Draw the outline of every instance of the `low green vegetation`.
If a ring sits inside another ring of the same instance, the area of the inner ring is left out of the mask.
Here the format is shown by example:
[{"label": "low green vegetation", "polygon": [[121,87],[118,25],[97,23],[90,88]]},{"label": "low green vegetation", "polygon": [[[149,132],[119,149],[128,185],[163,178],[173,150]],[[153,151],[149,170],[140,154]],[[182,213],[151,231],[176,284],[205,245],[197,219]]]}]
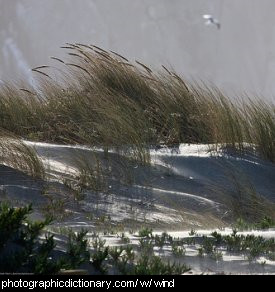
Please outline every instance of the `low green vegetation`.
[{"label": "low green vegetation", "polygon": [[145,237],[148,238],[152,236],[152,234],[153,230],[151,228],[146,227],[142,228],[139,232],[139,236],[141,237]]},{"label": "low green vegetation", "polygon": [[265,239],[261,236],[249,235],[242,235],[237,234],[237,230],[233,230],[232,235],[225,235],[223,236],[215,231],[211,234],[213,238],[209,243],[210,246],[215,246],[219,247],[223,246],[226,247],[227,251],[235,253],[243,253],[250,260],[254,260],[261,255],[265,255],[269,256],[271,254],[275,251],[275,239],[273,238],[269,239]]},{"label": "low green vegetation", "polygon": [[264,216],[264,218],[258,222],[256,223],[250,223],[241,218],[237,219],[236,223],[234,224],[234,228],[240,231],[251,230],[263,230],[275,227],[275,221],[271,218],[272,217]]},{"label": "low green vegetation", "polygon": [[[181,274],[189,270],[184,264],[174,263],[167,262],[160,257],[154,255],[148,248],[148,242],[141,244],[136,251],[125,235],[121,235],[122,242],[122,246],[118,247],[111,247],[105,246],[106,241],[102,240],[97,234],[93,234],[93,239],[90,246],[87,237],[86,239],[87,231],[82,231],[76,234],[70,230],[63,230],[62,234],[66,237],[66,251],[62,252],[58,247],[54,235],[45,231],[47,226],[51,223],[51,218],[40,222],[32,222],[27,219],[32,211],[32,206],[18,208],[10,207],[6,204],[0,204],[0,272],[6,273],[56,274],[66,270],[75,270],[83,267],[91,273],[96,274],[107,274],[111,272],[117,274],[146,275],[158,275]],[[142,239],[148,239],[148,236]]]},{"label": "low green vegetation", "polygon": [[0,204],[0,273],[23,273],[46,274],[55,274],[64,269],[74,269],[89,261],[89,254],[87,250],[87,240],[83,240],[87,232],[82,231],[78,234],[70,233],[67,244],[67,251],[58,256],[58,252],[55,250],[56,244],[53,235],[49,234],[43,232],[44,228],[51,222],[50,218],[40,222],[29,222],[28,217],[32,210],[31,206],[19,208],[10,207],[5,204]]},{"label": "low green vegetation", "polygon": [[[237,229],[232,230],[232,234],[224,235],[216,231],[209,236],[201,235],[192,229],[190,233],[192,237],[180,238],[173,238],[168,233],[154,234],[151,229],[143,228],[133,236],[138,238],[138,243],[133,244],[131,239],[127,237],[124,233],[118,234],[121,246],[106,246],[106,242],[96,232],[91,235],[91,242],[87,238],[87,230],[77,233],[65,228],[61,233],[65,241],[66,251],[61,251],[58,247],[55,237],[47,226],[51,223],[50,218],[40,222],[32,222],[27,219],[32,210],[32,206],[17,208],[10,207],[6,204],[1,204],[0,209],[0,272],[7,273],[13,273],[56,274],[68,270],[83,269],[92,274],[116,274],[139,275],[173,275],[187,273],[191,269],[181,261],[185,259],[187,249],[196,247],[198,254],[201,258],[206,257],[215,261],[222,261],[224,254],[244,255],[249,262],[256,261],[262,256],[266,259],[274,261],[275,247],[275,238],[267,239],[260,236],[238,234]],[[266,265],[266,261],[261,261],[262,265]]]}]

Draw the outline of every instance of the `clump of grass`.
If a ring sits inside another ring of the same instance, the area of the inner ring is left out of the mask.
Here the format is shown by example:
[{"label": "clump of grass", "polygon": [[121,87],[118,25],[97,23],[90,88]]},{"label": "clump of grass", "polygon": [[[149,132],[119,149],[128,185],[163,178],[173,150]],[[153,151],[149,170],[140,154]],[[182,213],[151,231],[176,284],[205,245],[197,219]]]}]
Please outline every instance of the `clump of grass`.
[{"label": "clump of grass", "polygon": [[42,212],[46,217],[50,217],[54,220],[62,220],[66,217],[65,200],[63,199],[54,198],[54,196],[52,195],[47,195],[48,200],[49,200],[47,204],[42,207]]},{"label": "clump of grass", "polygon": [[248,116],[247,118],[249,122],[249,126],[250,142],[254,144],[259,152],[261,153],[263,157],[275,163],[275,109],[274,105],[265,103],[267,102],[259,101],[251,101],[249,105],[246,105],[245,111]]},{"label": "clump of grass", "polygon": [[165,143],[169,145],[177,143],[216,143],[243,152],[252,145],[264,158],[275,162],[275,134],[274,105],[251,99],[232,101],[214,86],[196,83],[190,84],[173,71],[163,67],[163,71],[155,72],[141,62],[131,63],[124,57],[114,52],[108,52],[95,46],[90,46],[82,44],[71,44],[64,47],[69,53],[68,62],[55,57],[51,58],[61,66],[58,79],[50,78],[54,67],[44,65],[34,69],[34,75],[38,73],[40,82],[36,88],[20,85],[7,84],[1,87],[0,94],[0,127],[22,136],[33,139],[66,143],[77,143],[103,147],[106,153],[111,149],[115,149],[144,164],[150,162],[149,147],[153,144]]},{"label": "clump of grass", "polygon": [[105,168],[102,164],[101,160],[96,157],[95,155],[90,155],[94,157],[93,161],[88,161],[83,157],[77,161],[77,168],[79,172],[79,174],[76,178],[77,182],[77,186],[81,189],[80,190],[86,189],[90,189],[94,191],[103,191],[107,189],[107,181],[105,172],[106,172]]},{"label": "clump of grass", "polygon": [[44,167],[33,148],[23,143],[20,139],[9,133],[5,131],[0,129],[0,163],[21,171],[35,178],[43,179],[45,175]]},{"label": "clump of grass", "polygon": [[230,211],[229,211],[227,220],[235,222],[239,218],[250,224],[254,224],[256,222],[261,222],[265,217],[269,218],[272,222],[275,218],[275,212],[274,203],[270,200],[261,195],[261,194],[256,188],[253,183],[248,176],[245,175],[242,168],[239,168],[233,165],[228,161],[222,159],[220,163],[223,169],[224,175],[226,179],[225,185],[219,185],[209,187],[213,192],[218,194]]}]

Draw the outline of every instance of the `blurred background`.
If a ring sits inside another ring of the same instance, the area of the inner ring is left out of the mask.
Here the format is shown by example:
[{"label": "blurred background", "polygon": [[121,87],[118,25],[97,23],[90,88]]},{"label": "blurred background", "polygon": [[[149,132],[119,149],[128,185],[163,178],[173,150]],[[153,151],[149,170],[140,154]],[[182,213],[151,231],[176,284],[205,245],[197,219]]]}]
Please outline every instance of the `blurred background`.
[{"label": "blurred background", "polygon": [[[0,80],[16,80],[22,78],[30,80],[30,68],[41,65],[51,64],[50,56],[62,57],[65,51],[58,48],[68,42],[80,42],[86,44],[94,44],[120,53],[131,59],[140,61],[158,68],[163,64],[174,69],[190,80],[194,79],[214,83],[232,96],[236,93],[241,94],[245,92],[270,100],[274,100],[275,88],[275,0],[76,0],[0,0]],[[206,25],[203,14],[210,14],[221,23],[220,29],[215,25]]]}]

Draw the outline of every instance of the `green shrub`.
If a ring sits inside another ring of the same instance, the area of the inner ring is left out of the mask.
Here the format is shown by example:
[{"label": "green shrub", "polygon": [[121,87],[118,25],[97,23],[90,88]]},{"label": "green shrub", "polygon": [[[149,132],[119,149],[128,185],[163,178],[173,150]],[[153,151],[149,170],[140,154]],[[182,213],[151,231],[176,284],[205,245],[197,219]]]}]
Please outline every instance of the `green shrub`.
[{"label": "green shrub", "polygon": [[140,229],[138,233],[139,237],[144,237],[148,238],[152,237],[152,231],[154,231],[150,228],[145,227],[141,229],[141,231]]},{"label": "green shrub", "polygon": [[175,263],[171,264],[172,263],[165,263],[160,257],[154,256],[150,257],[146,256],[142,256],[138,261],[134,269],[134,274],[137,275],[180,275],[190,270],[187,266]]},{"label": "green shrub", "polygon": [[233,227],[240,231],[257,229],[262,230],[263,230],[275,227],[275,222],[271,217],[265,216],[264,215],[263,219],[256,223],[252,223],[246,222],[244,219],[240,218],[239,217]]},{"label": "green shrub", "polygon": [[14,208],[2,203],[0,206],[0,272],[5,273],[12,273],[19,272],[39,274],[55,274],[62,269],[74,269],[78,267],[83,263],[88,263],[90,257],[87,248],[87,240],[83,239],[87,232],[82,231],[78,234],[70,234],[68,242],[68,250],[60,256],[56,257],[56,246],[53,235],[46,235],[43,241],[40,237],[43,233],[43,229],[51,222],[50,218],[40,222],[31,222],[26,219],[32,210],[31,206],[19,208]]},{"label": "green shrub", "polygon": [[105,247],[106,240],[102,240],[98,237],[97,237],[93,240],[92,245],[94,249],[94,250],[91,256],[93,267],[102,274],[106,274],[107,272],[107,268],[104,262],[107,261],[109,253],[109,247]]}]

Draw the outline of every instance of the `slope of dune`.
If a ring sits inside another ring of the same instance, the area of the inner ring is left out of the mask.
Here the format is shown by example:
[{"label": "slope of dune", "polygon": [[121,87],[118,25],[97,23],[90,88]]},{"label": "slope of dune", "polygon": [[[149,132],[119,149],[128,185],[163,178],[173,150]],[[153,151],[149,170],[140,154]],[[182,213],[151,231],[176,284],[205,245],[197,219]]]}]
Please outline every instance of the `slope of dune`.
[{"label": "slope of dune", "polygon": [[[46,170],[46,180],[34,179],[5,165],[0,165],[0,201],[8,201],[14,206],[32,204],[34,211],[31,217],[36,220],[51,214],[55,219],[49,229],[56,234],[58,248],[62,249],[62,229],[69,228],[77,232],[84,228],[89,231],[88,236],[92,239],[95,230],[106,241],[106,245],[117,246],[121,244],[121,239],[116,235],[119,230],[137,230],[146,226],[156,230],[155,234],[160,234],[165,231],[175,238],[192,238],[187,230],[193,229],[197,230],[197,234],[209,236],[215,228],[223,234],[230,234],[233,230],[224,228],[232,222],[234,199],[240,199],[236,194],[236,181],[231,178],[238,177],[238,191],[242,186],[271,204],[275,202],[275,165],[251,154],[241,155],[214,150],[212,145],[192,145],[182,144],[173,148],[164,147],[150,150],[151,165],[142,166],[113,151],[106,158],[103,150],[84,146],[70,146],[24,141],[29,146],[34,147]],[[183,262],[192,267],[191,274],[212,273],[242,274],[257,273],[275,273],[274,262],[268,258],[262,257],[251,263],[243,255],[233,254],[221,249],[222,260],[214,260],[208,257],[198,257],[198,245],[187,245]],[[80,191],[71,185],[79,179],[84,168],[94,173],[94,186],[99,189],[88,188]],[[252,231],[245,233],[266,238],[275,238],[274,228],[266,231]],[[155,253],[170,260],[176,259],[168,245]],[[101,166],[107,164],[111,172],[103,174],[92,167],[100,161]],[[126,233],[132,245],[138,244],[138,238],[133,234]]]},{"label": "slope of dune", "polygon": [[[9,200],[20,203],[32,203],[41,209],[51,199],[56,197],[58,201],[63,207],[65,220],[70,226],[81,222],[93,226],[87,219],[91,213],[96,218],[105,216],[115,223],[119,222],[126,225],[137,224],[148,224],[156,228],[165,228],[181,230],[195,227],[199,228],[223,226],[232,216],[232,211],[229,206],[234,203],[233,198],[238,199],[236,187],[250,188],[252,193],[260,196],[271,202],[275,202],[275,177],[274,164],[262,160],[252,154],[243,156],[224,154],[216,152],[210,152],[211,145],[187,145],[183,144],[178,147],[155,149],[151,149],[151,166],[144,166],[134,163],[114,152],[109,152],[108,167],[112,170],[108,173],[95,173],[93,178],[95,187],[99,190],[91,188],[82,192],[81,199],[75,197],[75,192],[68,186],[67,181],[79,178],[81,169],[90,164],[90,171],[95,171],[92,165],[101,161],[102,165],[107,162],[102,150],[79,146],[66,146],[41,143],[25,142],[26,144],[35,148],[46,169],[47,175],[47,182],[34,180],[27,176],[6,166],[1,166],[0,184],[2,191]],[[236,175],[240,181],[235,181]]]}]

